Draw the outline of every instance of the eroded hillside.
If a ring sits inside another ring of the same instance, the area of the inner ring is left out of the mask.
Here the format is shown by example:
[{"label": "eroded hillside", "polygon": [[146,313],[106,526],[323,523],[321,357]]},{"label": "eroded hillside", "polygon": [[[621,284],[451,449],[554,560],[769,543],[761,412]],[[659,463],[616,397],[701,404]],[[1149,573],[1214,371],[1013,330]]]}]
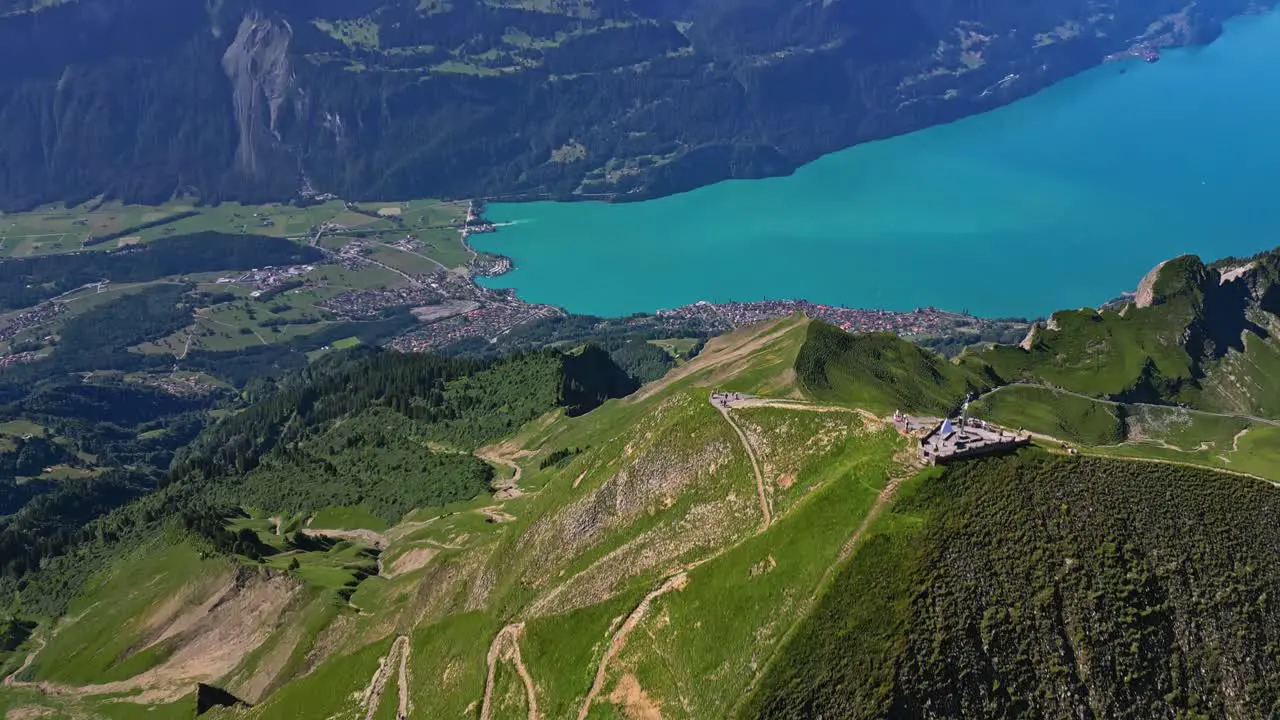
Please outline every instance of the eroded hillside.
[{"label": "eroded hillside", "polygon": [[[187,718],[214,697],[244,704],[208,711],[211,718],[412,718],[1001,717],[1165,717],[1164,711],[1266,717],[1279,663],[1266,648],[1280,576],[1269,557],[1276,489],[1254,476],[1274,478],[1275,428],[1261,420],[1162,405],[1129,405],[1026,383],[1008,385],[976,355],[948,361],[885,335],[851,336],[798,316],[716,337],[693,359],[629,395],[602,351],[540,352],[480,363],[378,354],[321,368],[205,434],[185,457],[172,484],[98,524],[101,537],[31,575],[18,600],[73,585],[75,598],[60,619],[7,627],[0,708],[12,716]],[[1032,423],[1042,447],[922,472],[914,439],[889,414],[903,408],[920,425],[956,406],[967,392],[996,387],[969,409],[979,417]],[[70,568],[92,562],[80,587]]]},{"label": "eroded hillside", "polygon": [[[391,524],[354,506],[270,514],[259,507],[226,522],[238,561],[206,560],[226,569],[237,598],[257,591],[279,598],[233,620],[216,614],[232,591],[196,565],[175,573],[175,563],[196,561],[189,539],[163,552],[156,545],[117,561],[71,610],[73,621],[39,631],[33,641],[34,661],[15,675],[12,692],[58,688],[47,697],[15,696],[74,714],[104,707],[98,691],[126,693],[125,701],[181,714],[193,682],[213,683],[254,704],[253,717],[291,717],[389,713],[403,702],[413,717],[512,716],[562,717],[646,713],[704,716],[721,713],[754,684],[761,669],[850,552],[868,516],[914,468],[903,438],[869,413],[799,399],[792,369],[810,321],[794,318],[717,338],[693,361],[632,396],[572,418],[556,410],[525,426],[515,437],[474,451],[495,470],[498,492],[438,509],[420,509]],[[211,641],[197,629],[214,623],[239,640],[203,667],[181,662]],[[715,406],[710,393],[725,390],[796,398]],[[97,606],[118,595],[129,599],[109,613]],[[143,591],[132,577],[156,577]]]}]

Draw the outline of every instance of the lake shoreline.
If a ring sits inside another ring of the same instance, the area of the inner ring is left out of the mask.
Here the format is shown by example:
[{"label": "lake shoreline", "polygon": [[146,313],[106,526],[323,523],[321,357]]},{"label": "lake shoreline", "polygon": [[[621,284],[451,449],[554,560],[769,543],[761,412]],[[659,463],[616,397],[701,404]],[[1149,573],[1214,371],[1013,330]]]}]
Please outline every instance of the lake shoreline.
[{"label": "lake shoreline", "polygon": [[1208,46],[1166,52],[1158,64],[1131,59],[1080,75],[1022,101],[961,121],[827,155],[785,178],[729,181],[643,203],[489,203],[486,219],[511,225],[471,240],[478,251],[510,257],[514,267],[499,278],[478,278],[485,287],[514,289],[527,301],[557,305],[573,313],[616,317],[695,303],[798,296],[829,305],[902,311],[931,306],[988,317],[1044,315],[1062,307],[1098,306],[1135,284],[1156,263],[1184,253],[1208,258],[1252,255],[1280,231],[1280,214],[1266,190],[1280,180],[1280,146],[1264,119],[1280,115],[1280,90],[1248,79],[1280,62],[1280,15],[1273,12],[1233,20],[1222,37]]}]

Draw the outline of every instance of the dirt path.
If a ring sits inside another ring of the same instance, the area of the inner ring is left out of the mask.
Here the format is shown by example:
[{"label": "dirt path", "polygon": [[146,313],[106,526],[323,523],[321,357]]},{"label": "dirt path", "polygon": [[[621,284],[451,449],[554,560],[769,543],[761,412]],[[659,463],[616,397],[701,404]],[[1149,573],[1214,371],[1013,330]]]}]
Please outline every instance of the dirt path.
[{"label": "dirt path", "polygon": [[378,576],[386,577],[383,559],[383,555],[390,543],[384,535],[375,531],[367,529],[318,529],[310,527],[308,518],[308,523],[304,529],[307,534],[335,539],[359,541],[369,545],[378,551],[376,560]]},{"label": "dirt path", "polygon": [[373,259],[363,255],[362,259],[372,264],[402,277],[413,287],[421,287],[421,283],[402,271]]},{"label": "dirt path", "polygon": [[516,450],[507,445],[492,445],[476,449],[474,456],[490,464],[508,467],[513,470],[513,477],[494,481],[495,492],[493,497],[497,500],[504,500],[520,496],[524,494],[519,485],[522,475],[522,468],[515,460],[522,455],[522,451]]},{"label": "dirt path", "polygon": [[311,535],[347,540],[359,540],[380,550],[385,549],[388,544],[386,537],[376,531],[365,529],[317,529],[308,526],[304,532]]},{"label": "dirt path", "polygon": [[511,459],[498,453],[494,448],[482,448],[476,451],[476,456],[483,460],[499,465],[503,465],[511,468],[514,474],[508,481],[513,484],[518,484],[522,476],[522,468]]},{"label": "dirt path", "polygon": [[1009,388],[1022,386],[1037,388],[1056,393],[1079,398],[1111,406],[1123,404],[1132,407],[1150,407],[1162,410],[1180,410],[1189,414],[1195,414],[1216,417],[1249,421],[1280,428],[1280,420],[1266,418],[1244,414],[1222,413],[1174,406],[1145,403],[1121,403],[1055,387],[1041,383],[1029,382],[1016,382],[1008,385],[999,386],[977,396],[973,401],[976,402]]},{"label": "dirt path", "polygon": [[684,588],[689,578],[684,570],[666,579],[658,588],[646,595],[637,607],[626,619],[610,640],[609,646],[600,662],[591,688],[583,703],[577,716],[578,720],[585,720],[595,699],[603,689],[606,680],[609,663],[618,655],[625,645],[629,635],[645,616],[654,600],[664,594]]},{"label": "dirt path", "polygon": [[503,659],[503,644],[508,645],[507,652],[525,688],[528,711],[528,720],[539,720],[535,687],[531,676],[523,662],[517,637],[523,631],[523,623],[516,623],[505,626],[495,637],[489,649],[487,660],[488,671],[480,716],[481,720],[490,720],[492,711],[492,701],[498,660]]},{"label": "dirt path", "polygon": [[744,333],[752,332],[750,328],[736,331],[711,339],[700,353],[691,361],[673,369],[660,379],[646,385],[626,399],[627,403],[640,402],[694,374],[730,364],[748,357],[773,341],[781,338],[794,329],[794,322],[784,319],[780,321],[766,321],[762,323],[754,336],[744,337]]},{"label": "dirt path", "polygon": [[[771,408],[824,413],[845,413],[859,415],[873,429],[885,426],[890,422],[865,409],[821,404],[805,400],[769,398],[765,398],[750,396],[729,396],[725,401],[727,407],[732,409],[747,408]],[[919,424],[926,422],[920,419]]]},{"label": "dirt path", "polygon": [[366,708],[365,720],[373,720],[398,657],[400,661],[400,674],[401,680],[400,699],[402,713],[400,717],[406,717],[403,713],[407,700],[406,696],[404,663],[407,653],[408,638],[404,635],[398,635],[365,691],[364,704]]},{"label": "dirt path", "polygon": [[1232,443],[1232,452],[1238,452],[1239,448],[1238,446],[1239,442],[1248,432],[1250,428],[1246,427],[1238,432],[1233,438]]},{"label": "dirt path", "polygon": [[442,270],[448,271],[449,268],[433,258],[408,250],[385,243],[374,241],[374,244],[382,246],[382,247],[415,256],[429,261],[437,266]]},{"label": "dirt path", "polygon": [[3,679],[3,686],[33,686],[38,684],[18,681],[16,678],[30,667],[38,653],[44,649],[46,643],[45,638],[41,637],[34,640],[39,643],[39,647],[35,648],[28,653],[23,663],[20,667]]},{"label": "dirt path", "polygon": [[762,514],[761,532],[770,526],[772,519],[772,513],[769,501],[765,489],[763,477],[757,457],[745,433],[732,418],[728,408],[713,401],[712,403],[732,428],[738,436],[749,457],[755,478],[757,492]]},{"label": "dirt path", "polygon": [[738,398],[731,399],[727,401],[729,407],[734,409],[743,408],[775,408],[816,412],[847,413],[860,414],[858,409],[836,406],[824,405],[802,400],[753,397],[745,396]]},{"label": "dirt path", "polygon": [[409,704],[410,688],[408,674],[408,663],[411,647],[406,636],[400,658],[398,681],[398,709],[397,720],[406,720],[409,716]]},{"label": "dirt path", "polygon": [[249,327],[253,335],[259,340],[262,345],[270,344],[257,332],[256,328],[249,326],[238,326],[201,315],[197,312],[196,317],[197,321],[202,320],[233,329],[238,331],[240,327]]},{"label": "dirt path", "polygon": [[[1208,464],[1138,456],[1134,455],[1112,454],[1096,452],[1086,449],[1077,451],[1078,456],[1083,456],[1113,460],[1117,460],[1150,463],[1191,468],[1230,475],[1264,482],[1280,487],[1280,482],[1247,472],[1214,466]],[[1181,452],[1191,452],[1185,450],[1177,449]],[[1061,453],[1051,449],[1050,452]]]}]

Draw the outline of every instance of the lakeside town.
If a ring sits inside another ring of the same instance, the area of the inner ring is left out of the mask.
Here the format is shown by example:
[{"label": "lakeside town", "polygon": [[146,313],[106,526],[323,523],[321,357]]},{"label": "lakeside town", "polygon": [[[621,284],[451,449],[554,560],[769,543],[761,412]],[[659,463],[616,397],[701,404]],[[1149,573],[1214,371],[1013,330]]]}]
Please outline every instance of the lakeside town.
[{"label": "lakeside town", "polygon": [[[989,335],[1012,324],[1025,326],[1025,321],[989,320],[930,307],[905,312],[842,307],[801,300],[785,299],[718,303],[703,301],[672,309],[622,318],[601,318],[596,321],[601,330],[625,328],[662,332],[680,332],[708,336],[730,331],[735,328],[801,313],[851,332],[890,332],[907,338],[936,337],[961,332],[972,335]],[[467,301],[475,305],[463,312],[436,313],[428,323],[388,343],[397,350],[416,352],[438,350],[480,341],[492,343],[521,325],[547,318],[568,315],[567,311],[554,306],[525,303],[511,290],[493,290],[476,285],[474,277],[503,275],[514,267],[509,258],[482,254],[472,249],[467,237],[475,233],[497,231],[497,227],[483,218],[483,203],[472,202],[461,230],[463,242],[474,257],[466,277],[450,274],[454,282],[441,290],[445,302]],[[364,303],[381,304],[376,295],[361,296]],[[423,320],[423,307],[414,311]]]},{"label": "lakeside town", "polygon": [[[985,319],[930,307],[906,311],[850,308],[795,299],[782,299],[741,302],[698,302],[675,308],[617,318],[577,317],[556,306],[524,302],[514,290],[485,288],[476,279],[504,274],[514,269],[511,258],[477,251],[470,242],[471,235],[498,231],[498,226],[484,219],[482,202],[470,202],[447,224],[431,225],[430,232],[458,232],[461,250],[448,265],[426,254],[435,247],[403,223],[386,232],[329,220],[320,221],[292,239],[320,250],[325,257],[309,264],[261,267],[202,279],[215,288],[238,289],[273,312],[292,307],[292,299],[323,314],[310,323],[357,323],[381,320],[391,313],[408,311],[417,322],[383,344],[398,351],[467,353],[502,351],[504,337],[520,347],[571,340],[575,333],[583,337],[638,333],[651,337],[709,337],[752,324],[800,313],[853,332],[886,332],[925,342],[940,339],[947,343],[985,341],[1025,329],[1026,321]],[[14,343],[22,338],[56,337],[56,326],[69,312],[65,298],[93,288],[100,294],[110,283],[104,279],[10,316],[0,325],[0,341],[11,345],[0,366],[37,360],[41,355]],[[334,294],[316,291],[331,287],[326,274],[328,267],[356,274],[377,268],[404,279],[380,285],[349,286]],[[386,208],[375,211],[359,209],[360,216],[400,216]],[[239,331],[267,342],[253,327],[243,326]],[[385,249],[397,250],[407,261],[401,264]],[[184,351],[195,334],[187,332]],[[178,281],[200,281],[180,274]]]}]

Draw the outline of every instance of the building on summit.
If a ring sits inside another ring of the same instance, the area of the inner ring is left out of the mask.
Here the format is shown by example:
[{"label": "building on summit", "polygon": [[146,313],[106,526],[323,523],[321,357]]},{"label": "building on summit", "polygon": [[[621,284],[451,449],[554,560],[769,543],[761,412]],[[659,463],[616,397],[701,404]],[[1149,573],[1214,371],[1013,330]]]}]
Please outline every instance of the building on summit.
[{"label": "building on summit", "polygon": [[943,464],[954,460],[1010,451],[1031,444],[1030,433],[1023,431],[1013,432],[976,418],[969,417],[968,410],[969,402],[966,398],[959,420],[953,422],[952,418],[945,418],[932,429],[920,438],[920,457],[922,462],[928,465]]}]

